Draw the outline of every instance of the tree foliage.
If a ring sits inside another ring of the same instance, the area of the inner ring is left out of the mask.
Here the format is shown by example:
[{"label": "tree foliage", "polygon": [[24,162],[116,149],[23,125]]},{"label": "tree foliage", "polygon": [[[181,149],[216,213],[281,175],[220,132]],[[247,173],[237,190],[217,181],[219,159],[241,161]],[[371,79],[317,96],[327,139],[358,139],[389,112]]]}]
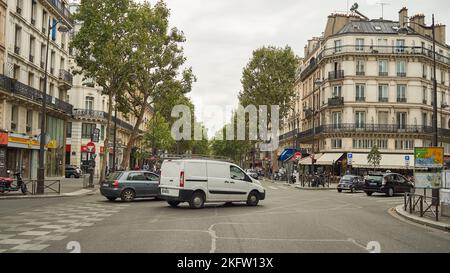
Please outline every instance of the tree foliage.
[{"label": "tree foliage", "polygon": [[367,157],[368,162],[374,169],[381,164],[380,163],[382,156],[377,146],[375,145],[374,145],[371,150]]}]

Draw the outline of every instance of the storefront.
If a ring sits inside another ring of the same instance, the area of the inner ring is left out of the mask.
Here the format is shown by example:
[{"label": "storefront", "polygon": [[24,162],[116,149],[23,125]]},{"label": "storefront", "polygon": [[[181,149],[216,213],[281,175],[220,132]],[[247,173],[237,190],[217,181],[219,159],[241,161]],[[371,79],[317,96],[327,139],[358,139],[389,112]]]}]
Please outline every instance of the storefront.
[{"label": "storefront", "polygon": [[36,137],[32,137],[24,134],[19,134],[9,133],[6,148],[5,164],[6,170],[10,170],[14,172],[21,172],[24,179],[25,178],[32,178],[36,177],[37,173],[37,163],[39,151],[39,141]]},{"label": "storefront", "polygon": [[46,176],[51,177],[62,177],[64,174],[64,167],[66,147],[65,144],[65,121],[51,116],[47,116],[47,136],[48,138],[47,147],[45,167],[46,171]]}]

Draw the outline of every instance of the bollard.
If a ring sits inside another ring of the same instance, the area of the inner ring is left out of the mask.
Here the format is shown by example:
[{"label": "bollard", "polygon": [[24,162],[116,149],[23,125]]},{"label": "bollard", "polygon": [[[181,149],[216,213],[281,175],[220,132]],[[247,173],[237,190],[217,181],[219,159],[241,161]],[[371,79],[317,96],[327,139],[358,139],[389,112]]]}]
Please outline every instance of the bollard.
[{"label": "bollard", "polygon": [[93,180],[94,178],[94,168],[90,168],[88,169],[89,175],[89,188],[93,188],[94,186]]}]

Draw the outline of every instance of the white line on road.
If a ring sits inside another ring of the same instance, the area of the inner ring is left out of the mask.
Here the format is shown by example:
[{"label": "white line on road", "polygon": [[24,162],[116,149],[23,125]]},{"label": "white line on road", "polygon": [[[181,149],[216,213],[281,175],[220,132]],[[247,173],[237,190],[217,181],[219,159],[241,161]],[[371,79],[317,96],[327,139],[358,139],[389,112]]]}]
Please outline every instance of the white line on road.
[{"label": "white line on road", "polygon": [[278,188],[271,186],[268,187],[272,189],[274,190],[277,190]]}]

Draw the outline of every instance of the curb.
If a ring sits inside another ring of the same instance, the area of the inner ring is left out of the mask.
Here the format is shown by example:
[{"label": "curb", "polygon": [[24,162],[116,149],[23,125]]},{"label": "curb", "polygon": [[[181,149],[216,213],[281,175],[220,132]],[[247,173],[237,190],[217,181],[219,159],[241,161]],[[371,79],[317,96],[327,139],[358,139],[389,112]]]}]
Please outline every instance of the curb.
[{"label": "curb", "polygon": [[86,196],[88,195],[92,195],[100,191],[97,189],[93,190],[89,190],[88,192],[84,192],[79,194],[73,194],[77,192],[67,193],[58,194],[38,195],[22,195],[4,196],[0,196],[0,200],[29,199],[35,199],[54,198],[74,197]]},{"label": "curb", "polygon": [[450,225],[448,224],[441,223],[434,221],[421,217],[413,215],[411,215],[407,212],[404,211],[403,206],[404,205],[399,205],[392,209],[396,214],[396,215],[400,216],[405,219],[413,222],[416,223],[434,228],[442,230],[448,232],[450,232]]},{"label": "curb", "polygon": [[333,188],[329,187],[331,188],[317,187],[318,188],[314,187],[302,187],[297,185],[297,186],[294,187],[301,190],[332,190],[336,191],[337,189],[338,188]]}]

